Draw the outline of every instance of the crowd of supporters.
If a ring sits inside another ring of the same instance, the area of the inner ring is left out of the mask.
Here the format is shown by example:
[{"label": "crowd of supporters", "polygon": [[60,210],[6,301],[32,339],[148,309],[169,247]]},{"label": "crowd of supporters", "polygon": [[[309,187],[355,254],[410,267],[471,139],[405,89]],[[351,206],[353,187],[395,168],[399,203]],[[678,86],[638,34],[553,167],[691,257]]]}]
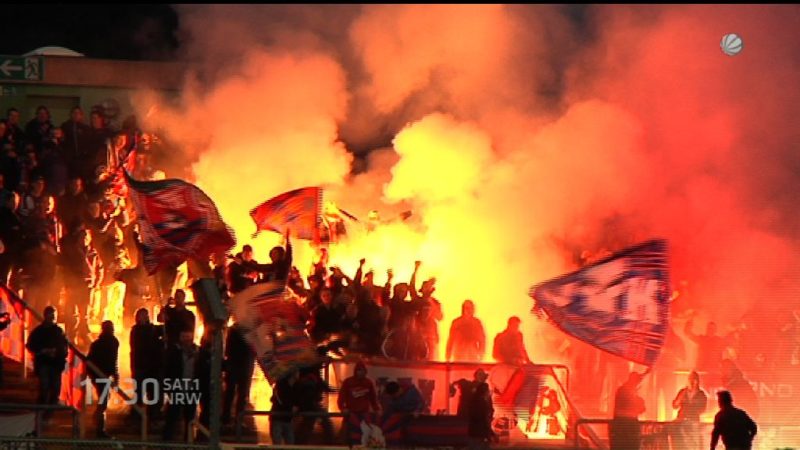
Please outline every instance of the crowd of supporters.
[{"label": "crowd of supporters", "polygon": [[[44,313],[45,318],[26,344],[35,357],[35,371],[41,383],[40,403],[56,403],[66,356],[67,341],[88,354],[88,360],[113,380],[119,381],[119,342],[114,332],[129,332],[131,376],[137,380],[137,398],[141,407],[148,385],[144,379],[197,378],[204,398],[208,398],[211,344],[204,335],[199,346],[195,344],[196,315],[186,308],[185,280],[179,280],[178,267],[165,268],[150,277],[141,263],[141,246],[135,216],[122,191],[115,184],[115,171],[128,155],[135,154],[134,178],[148,180],[164,177],[153,165],[156,136],[140,131],[133,116],[116,129],[108,124],[101,108],[92,109],[88,123],[80,106],[71,111],[69,120],[56,127],[46,106],[38,107],[34,118],[22,126],[19,110],[11,107],[0,124],[0,280],[25,300],[31,309]],[[391,270],[385,285],[375,285],[373,272],[365,272],[363,258],[356,273],[349,276],[337,267],[329,267],[326,249],[305,277],[292,263],[292,248],[288,238],[285,246],[271,249],[268,263],[256,262],[252,247],[246,244],[238,254],[214,257],[213,268],[223,298],[227,299],[256,283],[285,279],[307,316],[307,334],[320,348],[339,354],[356,353],[368,356],[388,356],[409,360],[434,359],[439,345],[439,323],[443,317],[441,303],[433,296],[436,280],[432,278],[417,285],[418,261],[410,281],[395,283]],[[224,348],[223,422],[230,423],[232,415],[246,408],[255,364],[254,355],[238,324],[228,327]],[[475,316],[475,305],[469,300],[464,302],[463,315],[454,321],[446,346],[448,360],[482,361],[486,347],[484,327]],[[305,411],[320,411],[327,387],[314,367],[286,378],[282,383],[297,383],[300,388],[293,405]],[[156,420],[165,411],[164,439],[172,439],[179,419],[193,417],[197,411],[188,407],[162,407],[162,398],[149,411]],[[106,437],[105,420],[108,397],[96,410],[97,436]],[[390,385],[385,395],[408,403],[409,387]],[[122,303],[111,304],[115,281],[126,284]],[[89,370],[100,397],[104,378]],[[200,401],[200,422],[208,423],[207,405]],[[299,429],[313,427],[314,421],[305,420]],[[57,324],[57,316],[65,322],[65,334]],[[274,393],[289,392],[280,383]],[[124,324],[125,330],[114,329],[114,322]],[[274,407],[280,409],[281,401],[274,401]],[[158,312],[151,322],[150,311]],[[102,323],[98,334],[93,326]],[[324,422],[326,434],[333,433]]]},{"label": "crowd of supporters", "polygon": [[[115,181],[115,169],[135,149],[134,178],[150,181],[164,176],[152,163],[158,156],[155,135],[141,132],[133,116],[116,129],[107,124],[102,110],[93,108],[87,124],[82,108],[74,107],[67,122],[55,127],[47,108],[42,105],[24,126],[18,110],[11,108],[0,122],[0,280],[22,296],[34,311],[47,311],[44,331],[30,336],[29,349],[36,355],[37,373],[44,382],[39,402],[53,402],[58,382],[52,371],[65,363],[59,335],[52,327],[56,310],[67,324],[65,338],[83,350],[105,373],[115,375],[118,357],[113,326],[104,323],[98,336],[92,334],[89,325],[119,318],[129,332],[132,378],[197,377],[202,390],[209,388],[210,344],[206,338],[195,344],[196,317],[186,307],[177,267],[167,267],[150,277],[141,263],[141,244],[134,214]],[[418,282],[418,261],[409,280],[396,281],[390,269],[383,285],[376,284],[374,273],[366,270],[364,258],[353,275],[331,265],[325,248],[306,275],[293,265],[292,248],[287,236],[285,245],[270,249],[268,263],[257,262],[253,247],[245,245],[233,255],[215,255],[212,268],[223,298],[228,299],[254,284],[284,279],[307,317],[307,332],[312,341],[333,354],[353,353],[409,360],[439,359],[442,304],[435,298],[436,278]],[[662,359],[671,371],[680,364],[707,373],[723,372],[726,387],[736,390],[735,383],[747,383],[740,368],[755,372],[800,365],[800,313],[796,312],[778,329],[787,335],[780,346],[766,349],[753,344],[759,321],[746,320],[723,337],[712,323],[703,335],[696,335],[690,320],[682,333],[699,346],[696,364],[686,361],[683,341],[671,329]],[[236,323],[226,330],[223,422],[246,407],[256,359]],[[452,321],[444,348],[446,361],[480,362],[487,356],[486,333],[471,300],[462,303],[462,315]],[[313,369],[289,376],[276,386],[273,407],[278,411],[318,411],[327,386]],[[507,328],[495,338],[491,356],[498,362],[519,366],[530,363],[519,329],[520,319],[512,317]],[[164,438],[171,438],[179,418],[194,416],[194,409],[167,409]],[[385,395],[413,403],[414,393],[393,385],[385,387]],[[115,281],[126,284],[122,304],[109,305]],[[98,415],[98,435],[105,436],[103,417]],[[577,349],[572,351],[577,366],[591,358],[580,358]],[[278,436],[290,434],[276,418]],[[578,376],[593,377],[596,371],[578,370]],[[206,407],[201,404],[201,422],[208,422]],[[159,311],[153,323],[149,315],[155,305]],[[586,382],[587,396],[597,391]],[[306,421],[300,430],[315,425]],[[161,404],[152,411],[158,417]]]}]

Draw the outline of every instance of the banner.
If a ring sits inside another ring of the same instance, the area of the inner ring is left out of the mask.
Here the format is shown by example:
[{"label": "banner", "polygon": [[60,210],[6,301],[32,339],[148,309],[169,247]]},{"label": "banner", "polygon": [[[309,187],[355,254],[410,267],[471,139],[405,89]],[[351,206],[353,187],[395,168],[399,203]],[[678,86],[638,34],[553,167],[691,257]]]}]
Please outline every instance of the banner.
[{"label": "banner", "polygon": [[305,312],[288,292],[284,280],[266,283],[260,283],[249,287],[239,293],[230,300],[232,314],[237,324],[242,327],[245,339],[255,351],[257,360],[268,381],[272,384],[293,369],[313,365],[319,362],[315,347],[304,331],[306,321]]},{"label": "banner", "polygon": [[[541,426],[534,433],[532,425],[529,432],[527,425],[532,417],[545,421],[549,418],[537,412],[539,407],[548,404],[540,399],[539,394],[555,390],[561,406],[567,404],[565,394],[561,386],[567,387],[566,371],[557,366],[529,365],[521,368],[500,364],[420,362],[400,362],[384,360],[364,361],[368,371],[368,377],[374,381],[380,397],[387,382],[395,381],[402,385],[412,384],[417,387],[426,403],[425,415],[440,416],[441,420],[425,420],[423,415],[420,419],[407,421],[403,432],[405,444],[424,445],[446,445],[445,441],[462,432],[463,421],[447,417],[456,415],[460,393],[450,387],[460,379],[472,380],[476,369],[481,368],[490,373],[487,381],[493,394],[495,432],[511,442],[526,442],[530,439],[565,439],[565,428],[555,435],[549,434],[546,426]],[[341,388],[342,382],[354,372],[355,362],[335,361],[331,363],[332,375],[330,379],[331,387]],[[500,399],[503,393],[514,384],[521,380],[511,403],[503,403]],[[348,432],[353,440],[360,435],[354,418],[348,426]],[[567,424],[568,412],[566,406],[557,413],[559,423]],[[371,422],[385,427],[387,417],[373,418]],[[336,400],[332,399],[329,404],[336,405]]]},{"label": "banner", "polygon": [[626,249],[572,273],[542,283],[531,288],[530,295],[535,301],[533,311],[544,315],[557,327],[568,334],[600,349],[637,363],[649,366],[653,364],[659,356],[668,328],[670,291],[666,241],[654,240]]}]

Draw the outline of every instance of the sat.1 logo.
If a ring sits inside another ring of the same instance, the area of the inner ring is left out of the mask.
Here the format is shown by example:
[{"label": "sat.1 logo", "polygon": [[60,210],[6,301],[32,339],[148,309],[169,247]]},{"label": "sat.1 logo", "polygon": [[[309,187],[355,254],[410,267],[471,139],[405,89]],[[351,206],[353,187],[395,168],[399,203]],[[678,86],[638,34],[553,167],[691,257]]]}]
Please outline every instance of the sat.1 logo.
[{"label": "sat.1 logo", "polygon": [[734,56],[738,54],[742,51],[743,47],[743,42],[740,36],[734,33],[723,35],[720,45],[722,52],[729,56]]}]

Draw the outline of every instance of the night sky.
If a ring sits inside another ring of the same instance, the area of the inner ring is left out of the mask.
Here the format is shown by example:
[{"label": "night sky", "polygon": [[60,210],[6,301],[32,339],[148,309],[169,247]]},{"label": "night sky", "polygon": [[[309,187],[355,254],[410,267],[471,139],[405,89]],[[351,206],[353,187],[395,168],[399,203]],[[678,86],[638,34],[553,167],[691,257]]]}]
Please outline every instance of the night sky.
[{"label": "night sky", "polygon": [[3,20],[0,29],[0,55],[20,55],[43,46],[57,46],[66,47],[93,58],[140,60],[167,60],[176,58],[178,17],[170,5],[126,5],[32,4],[26,5],[12,4],[3,6]]}]

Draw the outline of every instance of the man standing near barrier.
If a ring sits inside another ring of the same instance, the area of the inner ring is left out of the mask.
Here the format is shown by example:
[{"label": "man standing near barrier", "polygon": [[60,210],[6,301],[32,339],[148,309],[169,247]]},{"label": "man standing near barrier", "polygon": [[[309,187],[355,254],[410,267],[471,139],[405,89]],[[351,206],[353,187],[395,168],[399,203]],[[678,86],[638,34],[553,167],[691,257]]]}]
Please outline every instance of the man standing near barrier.
[{"label": "man standing near barrier", "polygon": [[716,415],[714,421],[714,427],[712,432],[710,448],[712,450],[716,448],[720,436],[727,450],[750,450],[752,447],[752,442],[757,433],[757,426],[745,411],[738,408],[734,407],[732,397],[730,391],[720,391],[717,394],[720,411]]},{"label": "man standing near barrier", "polygon": [[[34,371],[39,380],[39,392],[37,403],[54,405],[58,403],[61,386],[61,374],[64,369],[66,362],[68,346],[64,332],[56,323],[56,311],[54,307],[48,305],[43,311],[44,321],[31,332],[26,347],[34,356]],[[47,411],[44,417],[48,417],[51,413]]]},{"label": "man standing near barrier", "polygon": [[106,418],[105,414],[112,389],[116,387],[119,381],[118,360],[119,341],[114,335],[114,327],[113,322],[107,320],[102,323],[101,335],[91,344],[87,360],[93,363],[102,373],[98,374],[93,371],[88,372],[96,388],[98,399],[95,413],[96,433],[97,438],[106,439],[110,438],[105,429]]}]

